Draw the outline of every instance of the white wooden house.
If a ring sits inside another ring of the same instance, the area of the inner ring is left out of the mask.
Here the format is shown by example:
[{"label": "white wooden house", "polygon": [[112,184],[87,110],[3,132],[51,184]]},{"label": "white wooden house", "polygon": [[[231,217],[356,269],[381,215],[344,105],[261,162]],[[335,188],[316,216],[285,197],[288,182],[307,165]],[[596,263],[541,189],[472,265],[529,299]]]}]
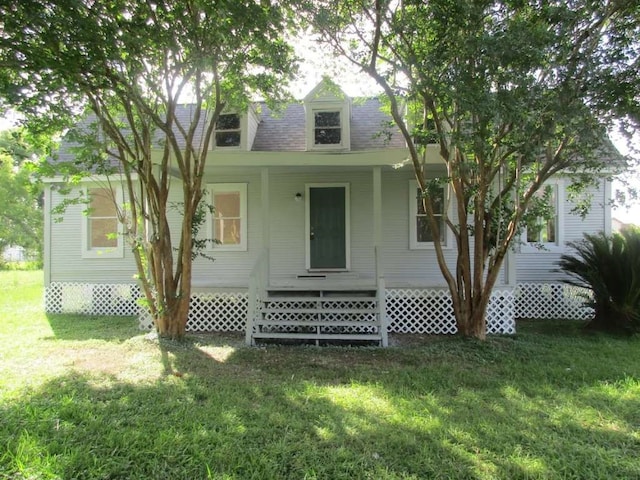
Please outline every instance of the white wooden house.
[{"label": "white wooden house", "polygon": [[[250,344],[265,338],[301,337],[312,339],[373,340],[386,346],[388,332],[441,334],[456,332],[450,298],[436,260],[433,246],[419,212],[412,166],[407,164],[408,152],[402,136],[393,129],[376,99],[354,100],[321,82],[301,103],[293,103],[276,116],[260,103],[243,112],[227,114],[219,121],[206,173],[208,200],[216,209],[207,222],[207,237],[219,240],[208,252],[216,261],[196,260],[193,271],[194,293],[188,329],[196,331],[245,331]],[[83,206],[68,207],[62,222],[53,222],[49,213],[45,220],[45,275],[47,311],[138,315],[134,262],[121,237],[105,236],[117,228],[112,207],[100,200],[100,184],[87,182],[84,187],[95,196],[91,216],[82,215]],[[506,261],[488,310],[488,333],[514,333],[516,317],[573,317],[587,315],[574,291],[560,283],[554,266],[567,241],[580,239],[584,231],[610,231],[609,184],[604,179],[599,187],[591,190],[593,207],[584,219],[572,213],[561,178],[553,183],[556,218],[547,224],[539,238],[527,238]],[[445,174],[435,145],[428,147],[429,170],[434,177]],[[45,192],[48,205],[55,206],[63,199],[52,181]],[[447,259],[454,263],[456,252],[452,239],[445,234]],[[143,311],[140,315],[141,328],[151,328],[151,320]],[[544,242],[544,250],[527,244]],[[174,188],[175,200],[179,201],[179,188]],[[180,114],[189,115],[188,106]]]}]

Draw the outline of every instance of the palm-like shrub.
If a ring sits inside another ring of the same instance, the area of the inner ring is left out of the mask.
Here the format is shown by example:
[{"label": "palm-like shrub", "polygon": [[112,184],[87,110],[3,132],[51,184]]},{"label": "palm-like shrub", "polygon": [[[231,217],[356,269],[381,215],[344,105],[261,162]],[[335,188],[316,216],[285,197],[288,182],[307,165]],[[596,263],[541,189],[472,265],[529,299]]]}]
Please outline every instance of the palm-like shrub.
[{"label": "palm-like shrub", "polygon": [[613,331],[640,332],[640,228],[627,228],[609,237],[603,233],[591,235],[586,233],[582,241],[568,243],[576,251],[571,255],[563,254],[557,265],[569,275],[564,281],[569,284],[592,289],[593,296],[589,303],[594,309],[594,317],[589,326],[595,329]]}]

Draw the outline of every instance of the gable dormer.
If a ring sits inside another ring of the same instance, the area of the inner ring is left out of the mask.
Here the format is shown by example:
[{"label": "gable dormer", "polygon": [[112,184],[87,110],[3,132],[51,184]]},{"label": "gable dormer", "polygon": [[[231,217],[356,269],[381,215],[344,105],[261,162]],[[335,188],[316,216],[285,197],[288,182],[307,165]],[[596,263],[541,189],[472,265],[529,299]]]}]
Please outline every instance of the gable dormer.
[{"label": "gable dormer", "polygon": [[213,135],[213,148],[217,150],[230,151],[250,151],[252,148],[260,118],[259,114],[254,106],[250,105],[246,111],[241,113],[233,112],[223,112],[218,119],[217,125]]},{"label": "gable dormer", "polygon": [[306,151],[347,151],[351,149],[350,140],[351,100],[336,84],[326,77],[304,98],[306,139]]}]

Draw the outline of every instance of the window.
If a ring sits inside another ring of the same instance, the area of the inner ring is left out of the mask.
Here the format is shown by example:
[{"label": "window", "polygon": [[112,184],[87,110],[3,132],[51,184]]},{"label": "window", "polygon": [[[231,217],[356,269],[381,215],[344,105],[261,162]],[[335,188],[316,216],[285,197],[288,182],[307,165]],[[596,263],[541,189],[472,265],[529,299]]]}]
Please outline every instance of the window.
[{"label": "window", "polygon": [[341,119],[340,111],[314,111],[314,145],[340,145],[342,136]]},{"label": "window", "polygon": [[84,220],[82,233],[83,251],[83,258],[94,258],[123,257],[123,249],[122,229],[117,216],[117,211],[115,203],[116,193],[110,187],[88,187],[86,191],[88,202],[86,216]]},{"label": "window", "polygon": [[324,151],[331,150],[350,150],[350,103],[342,101],[322,102],[318,101],[305,105],[306,133],[306,142],[308,150]]},{"label": "window", "polygon": [[540,246],[548,250],[548,247],[556,247],[561,245],[560,238],[560,229],[561,207],[560,197],[561,191],[559,182],[547,184],[537,192],[531,201],[529,208],[539,210],[545,214],[528,220],[523,236],[525,241],[529,248],[540,250]]},{"label": "window", "polygon": [[247,250],[247,188],[246,184],[209,184],[210,202],[213,208],[208,228],[209,238],[213,239],[213,248],[217,250]]},{"label": "window", "polygon": [[[410,245],[410,249],[432,248],[434,240],[434,235],[430,227],[429,222],[420,193],[418,186],[416,181],[412,180],[409,187]],[[447,187],[443,186],[439,188],[437,197],[431,199],[433,208],[439,224],[440,239],[445,248],[448,244],[447,240],[447,229],[445,223],[446,193]]]},{"label": "window", "polygon": [[223,114],[219,116],[216,127],[215,136],[215,143],[216,147],[239,147],[241,140],[241,125],[240,116],[237,114]]}]

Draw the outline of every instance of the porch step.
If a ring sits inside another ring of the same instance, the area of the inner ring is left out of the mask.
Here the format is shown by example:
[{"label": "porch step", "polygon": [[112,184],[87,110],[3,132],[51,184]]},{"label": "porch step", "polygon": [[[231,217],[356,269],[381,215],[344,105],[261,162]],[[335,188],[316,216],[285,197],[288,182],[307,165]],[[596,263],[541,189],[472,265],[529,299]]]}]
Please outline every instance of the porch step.
[{"label": "porch step", "polygon": [[256,317],[253,322],[251,338],[253,343],[257,340],[267,340],[290,339],[318,341],[364,341],[382,344],[382,338],[377,290],[368,286],[361,287],[344,285],[338,286],[334,285],[325,289],[315,286],[271,287],[266,290],[264,297],[260,299]]},{"label": "porch step", "polygon": [[378,308],[360,308],[346,307],[344,308],[264,308],[261,310],[263,314],[267,315],[271,313],[289,313],[312,314],[341,314],[378,313]]},{"label": "porch step", "polygon": [[310,340],[329,340],[352,341],[375,341],[380,342],[382,338],[380,334],[343,334],[339,335],[333,334],[304,332],[306,333],[293,333],[271,332],[269,333],[257,332],[253,334],[253,339],[287,339]]},{"label": "porch step", "polygon": [[344,302],[374,302],[378,299],[374,296],[326,296],[322,297],[306,296],[269,296],[262,300],[266,303],[302,302],[312,303],[313,302],[327,303]]},{"label": "porch step", "polygon": [[344,327],[377,327],[377,323],[373,321],[344,320],[336,321],[301,320],[300,320],[258,320],[253,324],[259,326],[278,327],[301,326],[325,328]]}]

